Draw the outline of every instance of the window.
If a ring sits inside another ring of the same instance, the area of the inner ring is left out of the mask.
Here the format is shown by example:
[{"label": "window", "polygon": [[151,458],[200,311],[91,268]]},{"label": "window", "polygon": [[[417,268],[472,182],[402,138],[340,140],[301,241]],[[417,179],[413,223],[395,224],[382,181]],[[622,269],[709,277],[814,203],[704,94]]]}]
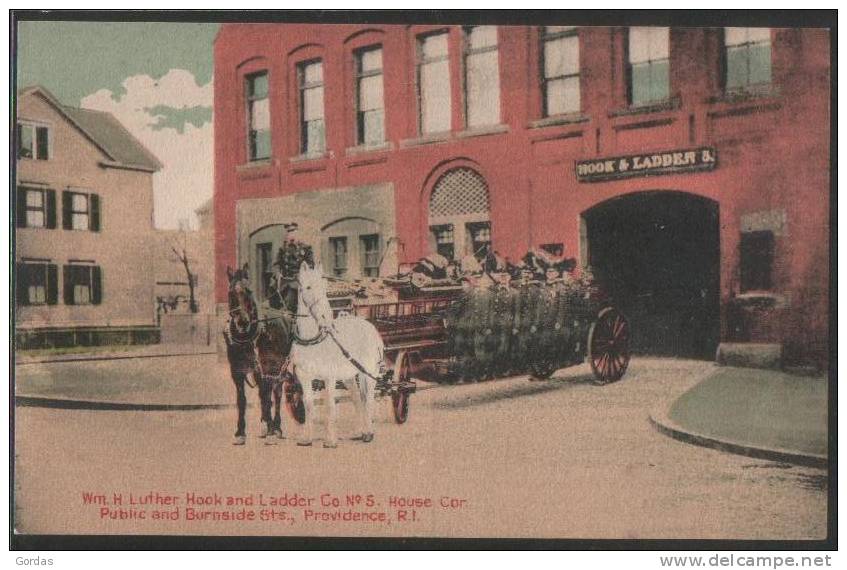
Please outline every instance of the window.
[{"label": "window", "polygon": [[18,149],[17,154],[18,158],[23,158],[43,160],[47,160],[50,154],[49,133],[48,127],[36,125],[31,123],[19,122],[17,126]]},{"label": "window", "polygon": [[25,261],[16,265],[16,301],[19,306],[36,305],[52,305],[57,304],[57,266],[44,261]]},{"label": "window", "polygon": [[448,223],[444,225],[436,226],[431,227],[436,246],[436,252],[449,260],[453,260],[455,256],[454,239],[454,227]]},{"label": "window", "polygon": [[307,155],[319,155],[325,153],[324,91],[322,62],[319,60],[301,64],[298,68],[300,99],[300,124],[301,140],[300,153]]},{"label": "window", "polygon": [[347,272],[347,260],[348,254],[346,237],[335,237],[329,239],[333,275],[337,277],[343,277]]},{"label": "window", "polygon": [[669,81],[669,28],[663,27],[631,27],[629,31],[628,45],[629,79],[629,102],[633,105],[640,105],[658,102],[668,99],[670,90]]},{"label": "window", "polygon": [[248,124],[248,157],[250,161],[268,159],[271,155],[270,117],[269,89],[268,76],[267,72],[259,72],[246,77],[246,93]]},{"label": "window", "polygon": [[420,132],[423,134],[449,131],[451,127],[451,91],[448,52],[448,35],[445,31],[437,34],[419,37],[417,46],[418,54],[417,74],[418,84],[419,118]]},{"label": "window", "polygon": [[489,253],[491,245],[491,239],[490,222],[470,223],[467,227],[467,232],[470,239],[471,253],[478,259],[483,259]]},{"label": "window", "polygon": [[98,195],[71,191],[64,191],[62,197],[63,205],[63,229],[99,231],[100,227],[100,199]]},{"label": "window", "polygon": [[63,267],[64,301],[66,305],[75,305],[100,304],[102,300],[102,273],[100,267],[86,263],[72,263]]},{"label": "window", "polygon": [[741,292],[760,290],[765,291],[772,289],[772,271],[774,255],[774,234],[771,230],[742,233],[740,246],[741,260],[740,258]]},{"label": "window", "polygon": [[380,255],[380,240],[378,234],[360,235],[360,248],[362,267],[362,275],[368,277],[379,277]]},{"label": "window", "polygon": [[579,38],[577,28],[565,26],[548,26],[543,28],[542,35],[542,94],[543,116],[547,117],[562,114],[579,112],[581,108],[579,49]]},{"label": "window", "polygon": [[357,98],[356,131],[357,145],[377,145],[383,143],[385,139],[384,118],[384,103],[382,57],[382,48],[368,48],[358,51],[355,56],[356,62],[356,84]]},{"label": "window", "polygon": [[771,83],[771,36],[769,28],[749,28],[727,27],[724,32],[725,54],[725,86],[727,90],[741,89],[756,85]]},{"label": "window", "polygon": [[256,245],[260,280],[260,293],[263,299],[267,299],[269,286],[273,277],[272,264],[273,266],[273,243],[264,242]]},{"label": "window", "polygon": [[500,93],[497,26],[475,26],[465,28],[464,43],[465,110],[467,127],[471,128],[480,126],[498,124],[500,120]]},{"label": "window", "polygon": [[48,189],[25,187],[17,187],[17,228],[41,228],[54,229],[56,225],[56,214],[55,191]]}]

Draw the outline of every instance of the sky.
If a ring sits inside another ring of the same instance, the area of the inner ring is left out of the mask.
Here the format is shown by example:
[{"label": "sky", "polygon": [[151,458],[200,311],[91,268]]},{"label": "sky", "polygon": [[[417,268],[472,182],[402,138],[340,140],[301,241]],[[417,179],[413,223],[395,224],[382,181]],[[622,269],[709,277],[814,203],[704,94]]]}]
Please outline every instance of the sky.
[{"label": "sky", "polygon": [[17,89],[36,84],[48,88],[63,104],[111,113],[163,163],[164,168],[153,176],[155,226],[164,229],[178,228],[185,220],[194,228],[197,224],[194,209],[211,197],[213,189],[212,45],[219,24],[172,23],[48,22],[20,22],[18,30]]}]

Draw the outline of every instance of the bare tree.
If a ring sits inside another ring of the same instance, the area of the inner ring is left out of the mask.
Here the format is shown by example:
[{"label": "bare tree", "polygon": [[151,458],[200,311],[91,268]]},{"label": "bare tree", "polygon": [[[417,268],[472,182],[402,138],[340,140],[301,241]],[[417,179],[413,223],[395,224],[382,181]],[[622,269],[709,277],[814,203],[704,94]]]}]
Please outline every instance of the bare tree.
[{"label": "bare tree", "polygon": [[190,261],[185,247],[182,247],[180,252],[176,247],[172,247],[172,250],[184,267],[186,273],[189,290],[189,308],[192,313],[199,313],[199,308],[195,296],[196,274],[192,273],[190,265]]}]

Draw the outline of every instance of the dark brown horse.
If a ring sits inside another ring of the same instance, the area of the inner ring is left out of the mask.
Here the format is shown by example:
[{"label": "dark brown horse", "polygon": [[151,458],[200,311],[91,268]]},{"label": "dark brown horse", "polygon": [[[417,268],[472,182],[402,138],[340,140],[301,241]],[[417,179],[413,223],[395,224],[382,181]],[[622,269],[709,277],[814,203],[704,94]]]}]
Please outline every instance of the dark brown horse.
[{"label": "dark brown horse", "polygon": [[283,388],[282,383],[287,374],[286,361],[291,344],[290,328],[285,319],[267,319],[260,323],[256,302],[247,282],[248,274],[246,268],[234,271],[227,269],[229,281],[229,320],[225,334],[231,376],[236,388],[238,416],[234,445],[246,444],[245,414],[247,401],[245,384],[258,388],[261,411],[262,428],[260,434],[267,444],[274,444],[275,440],[284,438],[280,409]]}]

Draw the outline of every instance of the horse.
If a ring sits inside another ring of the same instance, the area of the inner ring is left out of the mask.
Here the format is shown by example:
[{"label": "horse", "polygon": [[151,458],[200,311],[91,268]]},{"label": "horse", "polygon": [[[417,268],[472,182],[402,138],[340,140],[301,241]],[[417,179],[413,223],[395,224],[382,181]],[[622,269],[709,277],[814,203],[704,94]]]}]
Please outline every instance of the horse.
[{"label": "horse", "polygon": [[[259,395],[262,426],[259,437],[264,438],[267,445],[275,444],[274,438],[283,439],[284,434],[280,411],[282,388],[281,380],[285,370],[284,361],[291,344],[290,328],[260,323],[255,299],[247,284],[247,273],[246,267],[233,272],[231,268],[227,268],[229,283],[228,299],[229,303],[229,321],[224,333],[231,376],[236,388],[238,416],[234,445],[244,445],[246,441],[246,395],[245,384],[257,386]],[[280,359],[279,354],[282,350],[286,353]],[[274,414],[270,413],[273,404]]]},{"label": "horse", "polygon": [[374,437],[373,418],[375,387],[384,362],[384,343],[376,328],[368,321],[360,317],[345,315],[334,319],[327,295],[326,282],[320,262],[313,268],[303,261],[300,266],[297,278],[299,290],[296,318],[296,332],[290,358],[294,373],[302,385],[305,408],[305,422],[298,446],[312,446],[316,384],[322,383],[326,391],[327,420],[327,436],[323,443],[325,448],[336,448],[338,441],[336,427],[337,415],[336,382],[343,382],[357,411],[360,431],[354,438],[368,444]]}]

